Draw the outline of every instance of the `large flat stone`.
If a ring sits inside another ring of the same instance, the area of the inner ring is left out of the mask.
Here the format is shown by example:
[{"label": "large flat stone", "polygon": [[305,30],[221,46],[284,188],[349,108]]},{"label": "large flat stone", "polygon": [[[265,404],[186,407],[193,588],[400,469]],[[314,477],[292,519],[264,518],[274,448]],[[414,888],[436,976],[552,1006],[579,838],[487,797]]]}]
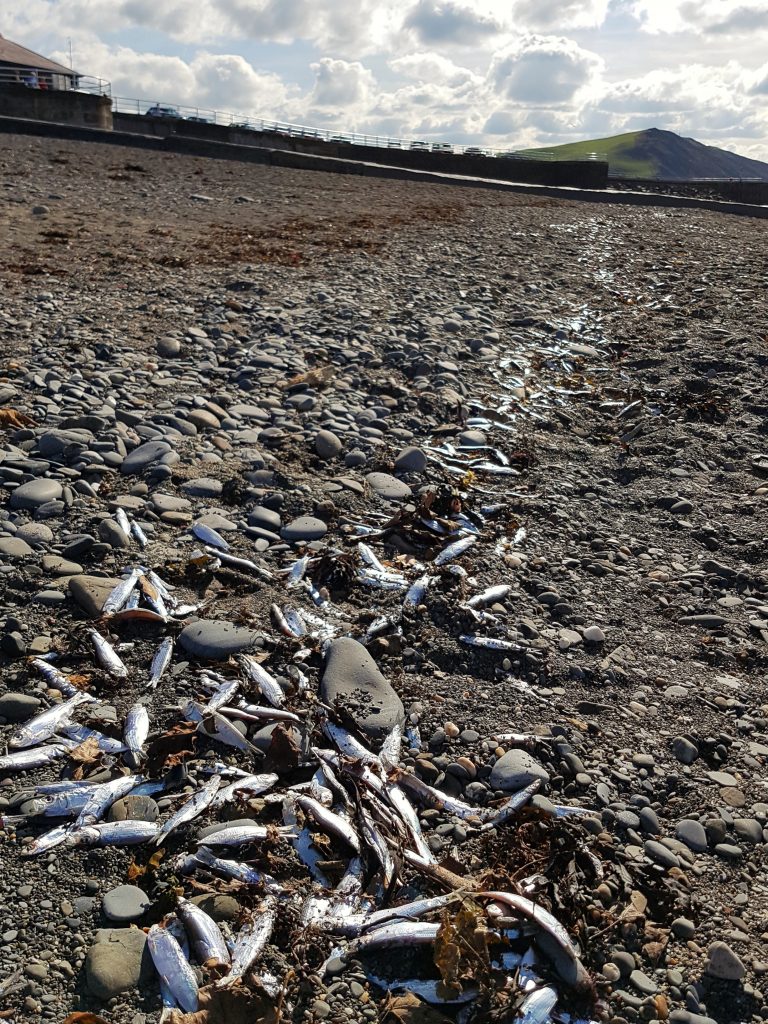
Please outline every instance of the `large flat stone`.
[{"label": "large flat stone", "polygon": [[35,508],[48,502],[60,499],[62,495],[62,487],[58,481],[45,478],[40,478],[21,485],[12,492],[9,504],[11,508],[18,509]]},{"label": "large flat stone", "polygon": [[388,681],[384,678],[370,654],[361,644],[350,638],[338,638],[328,646],[320,688],[321,699],[332,707],[337,703],[352,715],[359,728],[372,739],[381,739],[397,725],[404,722],[405,714],[402,702]]},{"label": "large flat stone", "polygon": [[101,616],[104,603],[111,592],[121,581],[116,578],[111,578],[80,575],[70,579],[68,585],[69,592],[74,599],[85,612],[92,617]]},{"label": "large flat stone", "polygon": [[509,792],[515,792],[526,787],[537,779],[543,782],[549,781],[549,775],[545,768],[541,765],[529,754],[522,750],[515,749],[506,752],[495,763],[491,772],[490,781],[492,788]]},{"label": "large flat stone", "polygon": [[179,643],[186,652],[194,656],[217,660],[224,660],[233,654],[251,648],[260,634],[242,627],[236,626],[229,622],[217,620],[199,620],[186,626],[179,636]]},{"label": "large flat stone", "polygon": [[146,935],[136,927],[99,929],[96,934],[95,941],[89,950],[85,962],[85,971],[88,987],[93,995],[103,1001],[108,1001],[121,993],[149,983],[152,979],[154,970],[146,945]]},{"label": "large flat stone", "polygon": [[164,455],[171,451],[171,447],[167,442],[156,440],[146,442],[135,449],[123,460],[120,468],[122,475],[134,475],[142,473],[145,468],[157,461]]}]

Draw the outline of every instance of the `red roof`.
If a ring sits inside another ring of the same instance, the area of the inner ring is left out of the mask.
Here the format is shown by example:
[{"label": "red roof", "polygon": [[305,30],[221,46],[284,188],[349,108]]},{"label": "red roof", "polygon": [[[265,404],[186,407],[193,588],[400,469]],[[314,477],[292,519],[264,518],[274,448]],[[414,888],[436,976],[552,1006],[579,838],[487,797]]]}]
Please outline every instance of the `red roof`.
[{"label": "red roof", "polygon": [[62,75],[74,76],[76,72],[5,38],[0,34],[0,64],[8,64],[19,65],[26,69],[34,69]]}]

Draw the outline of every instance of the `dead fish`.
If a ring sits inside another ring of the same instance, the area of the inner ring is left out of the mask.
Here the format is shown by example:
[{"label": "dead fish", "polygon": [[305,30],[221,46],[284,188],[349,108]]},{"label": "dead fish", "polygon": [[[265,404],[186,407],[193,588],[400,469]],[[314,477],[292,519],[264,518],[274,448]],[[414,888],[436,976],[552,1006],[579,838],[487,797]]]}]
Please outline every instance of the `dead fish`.
[{"label": "dead fish", "polygon": [[115,586],[106,599],[102,607],[102,615],[111,615],[123,608],[134,589],[142,573],[140,568],[136,568],[131,571],[128,576]]},{"label": "dead fish", "polygon": [[303,637],[309,632],[301,612],[294,608],[287,607],[283,609],[284,618],[290,630],[295,637]]},{"label": "dead fish", "polygon": [[304,812],[312,817],[322,830],[345,843],[355,851],[355,853],[360,854],[361,848],[359,839],[353,827],[348,819],[334,812],[310,796],[301,795],[293,797],[298,805]]},{"label": "dead fish", "polygon": [[248,751],[260,757],[264,756],[262,751],[251,743],[218,711],[211,711],[195,702],[188,702],[184,712],[188,720],[197,722],[198,731],[212,739],[239,750]]},{"label": "dead fish", "polygon": [[250,796],[256,796],[269,790],[279,781],[279,776],[273,773],[265,773],[263,774],[254,774],[239,778],[229,785],[221,788],[215,794],[210,806],[215,807],[222,806],[242,794],[246,794]]},{"label": "dead fish", "polygon": [[270,612],[274,623],[278,630],[284,635],[290,638],[295,638],[296,635],[286,620],[285,616],[280,608],[276,603],[270,604]]},{"label": "dead fish", "polygon": [[155,689],[170,663],[172,657],[174,642],[172,637],[167,637],[162,641],[154,655],[150,667],[150,677],[146,689]]},{"label": "dead fish", "polygon": [[362,640],[365,645],[377,636],[391,630],[398,628],[399,613],[395,616],[382,616],[375,619],[369,626]]},{"label": "dead fish", "polygon": [[405,579],[383,575],[374,575],[371,570],[367,571],[359,570],[357,576],[358,580],[366,586],[376,589],[391,591],[405,589],[409,586]]},{"label": "dead fish", "polygon": [[71,831],[71,841],[76,845],[120,846],[141,844],[149,841],[154,838],[157,832],[157,825],[152,822],[133,820],[120,820],[111,822],[100,822],[88,824],[81,827],[74,827]]},{"label": "dead fish", "polygon": [[393,768],[399,765],[403,734],[403,727],[398,723],[392,729],[385,738],[380,749],[379,755],[379,759],[386,768]]},{"label": "dead fish", "polygon": [[40,658],[31,658],[29,662],[45,679],[51,688],[57,689],[63,694],[68,697],[73,696],[82,691],[72,684],[64,673],[48,662]]},{"label": "dead fish", "polygon": [[369,546],[363,542],[358,542],[357,547],[358,552],[365,563],[379,573],[387,574],[386,568]]},{"label": "dead fish", "polygon": [[128,674],[128,670],[111,646],[95,629],[89,627],[88,632],[94,645],[97,660],[101,666],[110,675],[115,678],[126,678]]},{"label": "dead fish", "polygon": [[275,678],[252,656],[245,654],[240,654],[237,660],[250,680],[255,684],[263,697],[274,707],[281,708],[285,701],[284,691]]},{"label": "dead fish", "polygon": [[521,646],[511,641],[489,637],[479,636],[472,634],[463,634],[458,637],[461,642],[468,645],[490,650],[507,651],[518,651],[522,650]]},{"label": "dead fish", "polygon": [[220,709],[220,714],[229,718],[234,718],[242,720],[262,723],[272,721],[286,721],[296,723],[302,722],[300,717],[294,713],[281,709],[241,702],[233,706],[224,705]]},{"label": "dead fish", "polygon": [[277,904],[273,897],[267,896],[253,913],[249,921],[244,924],[237,937],[232,952],[232,965],[229,973],[215,983],[217,987],[228,987],[240,980],[263,952],[272,934],[277,916]]},{"label": "dead fish", "polygon": [[197,840],[198,844],[210,847],[227,846],[239,846],[254,842],[262,842],[274,836],[293,834],[294,830],[289,826],[275,826],[244,825],[240,826],[230,826]]},{"label": "dead fish", "polygon": [[0,770],[15,771],[29,770],[43,766],[67,754],[72,747],[63,743],[57,743],[44,746],[39,746],[33,749],[23,749],[7,755],[0,755]]},{"label": "dead fish", "polygon": [[388,890],[396,875],[396,867],[385,838],[379,830],[366,807],[359,805],[359,813],[360,829],[364,840],[376,857],[382,869],[384,889]]},{"label": "dead fish", "polygon": [[113,803],[127,794],[134,788],[145,781],[144,777],[140,775],[128,775],[117,778],[96,786],[75,822],[76,827],[87,825],[99,820]]},{"label": "dead fish", "polygon": [[435,862],[435,857],[425,840],[423,836],[417,813],[411,805],[401,788],[397,784],[389,782],[385,784],[385,793],[407,828],[418,854],[428,861]]},{"label": "dead fish", "polygon": [[417,923],[409,921],[392,923],[374,930],[350,942],[347,951],[350,955],[386,948],[405,947],[434,943],[436,937],[441,926],[437,923]]},{"label": "dead fish", "polygon": [[12,750],[18,750],[37,745],[42,743],[53,735],[59,727],[67,723],[78,706],[96,700],[89,694],[79,691],[62,703],[54,705],[25,723],[9,738],[8,745]]},{"label": "dead fish", "polygon": [[425,805],[455,816],[463,820],[480,820],[479,809],[472,807],[457,799],[430,786],[414,775],[401,769],[395,769],[390,775],[391,779],[411,792]]},{"label": "dead fish", "polygon": [[133,521],[130,524],[130,533],[139,544],[142,549],[147,547],[148,543],[148,539],[140,526],[137,522]]},{"label": "dead fish", "polygon": [[97,743],[99,750],[113,754],[123,753],[127,750],[125,744],[106,735],[101,732],[78,724],[69,723],[59,727],[58,731],[69,739],[74,741],[79,745],[93,739]]},{"label": "dead fish", "polygon": [[117,507],[115,510],[115,520],[122,531],[129,537],[130,535],[130,523],[126,514],[122,507]]},{"label": "dead fish", "polygon": [[241,680],[237,678],[227,680],[222,677],[215,679],[209,674],[205,672],[201,674],[201,681],[204,686],[212,685],[213,692],[206,705],[207,709],[211,711],[218,710],[223,706],[229,703],[235,696],[241,685]]},{"label": "dead fish", "polygon": [[212,851],[202,845],[192,857],[195,861],[223,877],[254,885],[263,884],[268,890],[277,891],[283,891],[278,882],[271,876],[249,865],[216,856]]},{"label": "dead fish", "polygon": [[436,557],[433,564],[440,566],[464,554],[470,547],[476,543],[477,538],[473,536],[467,536],[456,541],[444,548]]},{"label": "dead fish", "polygon": [[206,547],[205,550],[208,555],[214,556],[224,565],[245,573],[254,573],[266,581],[270,581],[274,579],[273,574],[266,569],[251,560],[232,555],[222,550]]},{"label": "dead fish", "polygon": [[490,812],[490,816],[487,808],[483,810],[482,816],[484,823],[481,827],[481,831],[486,831],[495,828],[504,823],[517,814],[521,808],[527,804],[540,788],[540,780],[534,780],[530,785],[514,794],[500,807]]},{"label": "dead fish", "polygon": [[156,587],[148,575],[141,575],[138,581],[138,585],[145,600],[153,611],[167,620],[168,616],[168,609],[165,598],[161,591]]},{"label": "dead fish", "polygon": [[405,596],[403,604],[404,608],[412,609],[422,604],[432,578],[428,575],[423,575],[410,587]]},{"label": "dead fish", "polygon": [[211,804],[219,788],[221,780],[221,775],[215,775],[175,812],[161,827],[155,839],[155,845],[159,845],[174,829],[198,816]]},{"label": "dead fish", "polygon": [[231,549],[229,543],[214,529],[204,524],[198,523],[193,523],[190,529],[192,534],[206,545],[217,549],[217,557],[219,552],[227,552]]},{"label": "dead fish", "polygon": [[543,987],[535,990],[528,995],[517,1011],[519,1024],[548,1024],[551,1020],[550,1015],[558,999],[558,994],[552,987]]},{"label": "dead fish", "polygon": [[499,585],[488,588],[481,593],[470,598],[466,603],[472,609],[479,608],[487,604],[491,604],[501,600],[508,595],[512,588],[510,585]]},{"label": "dead fish", "polygon": [[288,589],[298,586],[303,579],[307,571],[310,560],[310,556],[306,554],[294,562],[287,571],[287,585]]},{"label": "dead fish", "polygon": [[323,731],[342,753],[351,758],[359,760],[366,764],[373,764],[379,766],[381,762],[377,756],[369,750],[344,728],[325,718],[322,724]]},{"label": "dead fish", "polygon": [[125,745],[135,759],[140,759],[149,731],[150,722],[146,707],[142,704],[138,703],[131,707],[127,713],[123,729],[123,737]]},{"label": "dead fish", "polygon": [[325,888],[332,888],[332,883],[319,864],[325,857],[313,844],[310,830],[305,826],[299,828],[296,812],[296,804],[290,800],[284,800],[282,804],[283,822],[293,832],[288,837],[296,853],[302,862],[309,870],[315,880]]},{"label": "dead fish", "polygon": [[389,993],[405,992],[412,993],[425,1002],[438,1005],[458,1005],[472,1002],[478,997],[479,989],[473,986],[463,985],[462,991],[455,994],[445,995],[446,990],[441,981],[433,980],[409,979],[384,979],[366,970],[367,979],[378,987]]},{"label": "dead fish", "polygon": [[178,943],[169,932],[158,924],[153,924],[147,936],[147,945],[156,970],[178,1004],[186,1013],[195,1013],[198,1008],[198,986],[196,978]]},{"label": "dead fish", "polygon": [[55,848],[63,843],[67,842],[71,834],[69,825],[65,824],[55,827],[42,835],[35,838],[32,843],[27,846],[21,851],[21,855],[25,857],[36,856]]},{"label": "dead fish", "polygon": [[176,912],[184,925],[199,963],[207,965],[211,963],[229,965],[231,960],[225,940],[215,920],[194,903],[186,899],[182,898],[177,901]]}]

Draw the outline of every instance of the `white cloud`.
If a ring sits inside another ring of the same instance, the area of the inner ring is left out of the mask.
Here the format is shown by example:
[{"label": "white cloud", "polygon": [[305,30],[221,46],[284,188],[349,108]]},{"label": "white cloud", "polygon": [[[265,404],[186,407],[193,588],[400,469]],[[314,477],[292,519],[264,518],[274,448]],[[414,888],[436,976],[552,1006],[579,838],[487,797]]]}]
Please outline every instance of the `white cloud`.
[{"label": "white cloud", "polygon": [[461,67],[448,58],[436,52],[419,51],[389,61],[390,68],[400,75],[410,79],[458,88],[469,83],[479,85],[482,81],[482,77],[466,67]]},{"label": "white cloud", "polygon": [[738,0],[633,0],[631,9],[645,31],[656,33],[679,33],[690,31],[705,34],[738,35],[768,31],[768,8],[763,0],[742,2]]},{"label": "white cloud", "polygon": [[494,55],[488,75],[496,91],[510,100],[526,104],[559,104],[572,101],[579,92],[592,84],[602,67],[602,62],[597,55],[581,48],[573,40],[550,36],[527,36]]},{"label": "white cloud", "polygon": [[325,57],[310,66],[315,76],[315,85],[309,100],[310,106],[338,116],[346,113],[351,109],[361,110],[367,107],[375,87],[375,80],[371,71],[359,63]]},{"label": "white cloud", "polygon": [[598,27],[604,22],[608,11],[610,0],[515,0],[513,7],[513,19],[515,26],[522,25],[529,28],[545,31],[552,30],[562,32],[564,29]]},{"label": "white cloud", "polygon": [[449,0],[419,0],[408,13],[403,24],[404,29],[411,31],[420,43],[428,45],[448,44],[468,47],[482,43],[501,33],[503,29],[502,24],[491,16],[478,12],[471,7]]}]

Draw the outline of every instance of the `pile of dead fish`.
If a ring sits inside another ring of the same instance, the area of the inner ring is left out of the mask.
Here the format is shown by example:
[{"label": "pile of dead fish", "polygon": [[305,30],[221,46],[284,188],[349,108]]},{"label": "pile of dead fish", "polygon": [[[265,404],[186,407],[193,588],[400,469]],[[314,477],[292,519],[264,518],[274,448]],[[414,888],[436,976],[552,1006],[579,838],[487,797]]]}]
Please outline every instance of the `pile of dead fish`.
[{"label": "pile of dead fish", "polygon": [[[470,900],[482,917],[492,964],[514,990],[519,1019],[529,1023],[573,1019],[556,1013],[560,985],[579,994],[589,990],[590,978],[565,927],[535,899],[537,878],[522,879],[515,891],[479,891],[474,879],[457,876],[439,864],[423,834],[416,807],[437,809],[480,834],[511,822],[539,788],[537,781],[497,806],[476,808],[435,788],[400,766],[403,726],[394,727],[376,752],[312,694],[300,663],[347,628],[346,617],[310,579],[311,558],[307,554],[283,571],[288,589],[304,595],[311,608],[271,607],[276,629],[306,646],[293,645],[292,690],[289,694],[259,659],[243,652],[224,666],[226,674],[200,668],[188,687],[197,697],[181,704],[179,718],[202,737],[238,751],[239,766],[193,756],[184,766],[206,780],[162,822],[105,819],[112,804],[127,795],[171,794],[179,774],[161,769],[155,779],[142,774],[152,725],[145,698],[127,711],[121,741],[77,723],[76,716],[97,701],[55,666],[55,655],[31,663],[65,699],[17,728],[0,763],[3,772],[40,767],[91,743],[119,774],[100,784],[71,779],[35,786],[32,816],[3,819],[6,828],[31,820],[64,819],[23,848],[29,857],[60,847],[147,845],[166,848],[180,828],[233,802],[262,797],[265,824],[224,826],[174,854],[173,868],[177,878],[199,873],[255,886],[260,899],[237,934],[228,934],[198,906],[181,898],[174,912],[149,930],[148,946],[159,977],[164,1006],[192,1013],[198,1007],[198,976],[189,962],[200,964],[220,988],[247,981],[277,999],[282,980],[258,965],[281,915],[291,906],[306,931],[338,943],[330,956],[355,957],[385,949],[435,946],[449,911]],[[449,565],[475,543],[479,522],[465,518],[449,531],[436,521],[422,523],[446,543],[428,566],[412,561],[406,571],[386,566],[362,540],[356,544],[356,578],[367,587],[403,591],[405,609],[422,604],[437,569]],[[141,565],[129,568],[104,604],[105,619],[113,624],[142,617],[169,624],[201,608],[182,604],[157,571]],[[265,753],[248,736],[249,729],[275,723],[286,732],[302,724],[302,740],[293,751],[292,777],[301,772],[304,780],[281,788],[281,773],[256,770]],[[468,1019],[478,987],[470,982],[452,991],[437,979],[382,978],[370,968],[370,980],[392,991],[402,987],[433,1003],[456,1004],[459,1019]],[[290,842],[309,875],[309,896],[249,863],[249,850]],[[211,528],[201,527],[196,535],[207,547],[191,556],[215,566],[234,561],[264,578],[270,575],[263,567],[229,555],[226,542]],[[96,660],[114,679],[128,674],[119,654],[95,628],[88,628]],[[146,691],[154,690],[173,658],[173,639],[167,636],[160,645],[146,675]],[[478,623],[494,623],[484,606],[504,596],[509,588],[496,586],[479,592],[464,605]],[[402,903],[400,884],[406,874],[447,892]],[[335,887],[326,869],[328,843],[346,868]],[[391,613],[369,627],[367,638],[397,627],[398,616]],[[466,633],[461,641],[482,646],[504,646],[501,640]],[[408,745],[420,744],[416,727],[409,722]],[[523,539],[523,532],[501,543],[500,553]],[[510,952],[512,940],[525,943],[521,952]],[[360,524],[359,537],[375,528]],[[561,807],[555,813],[567,814],[578,809]]]}]

